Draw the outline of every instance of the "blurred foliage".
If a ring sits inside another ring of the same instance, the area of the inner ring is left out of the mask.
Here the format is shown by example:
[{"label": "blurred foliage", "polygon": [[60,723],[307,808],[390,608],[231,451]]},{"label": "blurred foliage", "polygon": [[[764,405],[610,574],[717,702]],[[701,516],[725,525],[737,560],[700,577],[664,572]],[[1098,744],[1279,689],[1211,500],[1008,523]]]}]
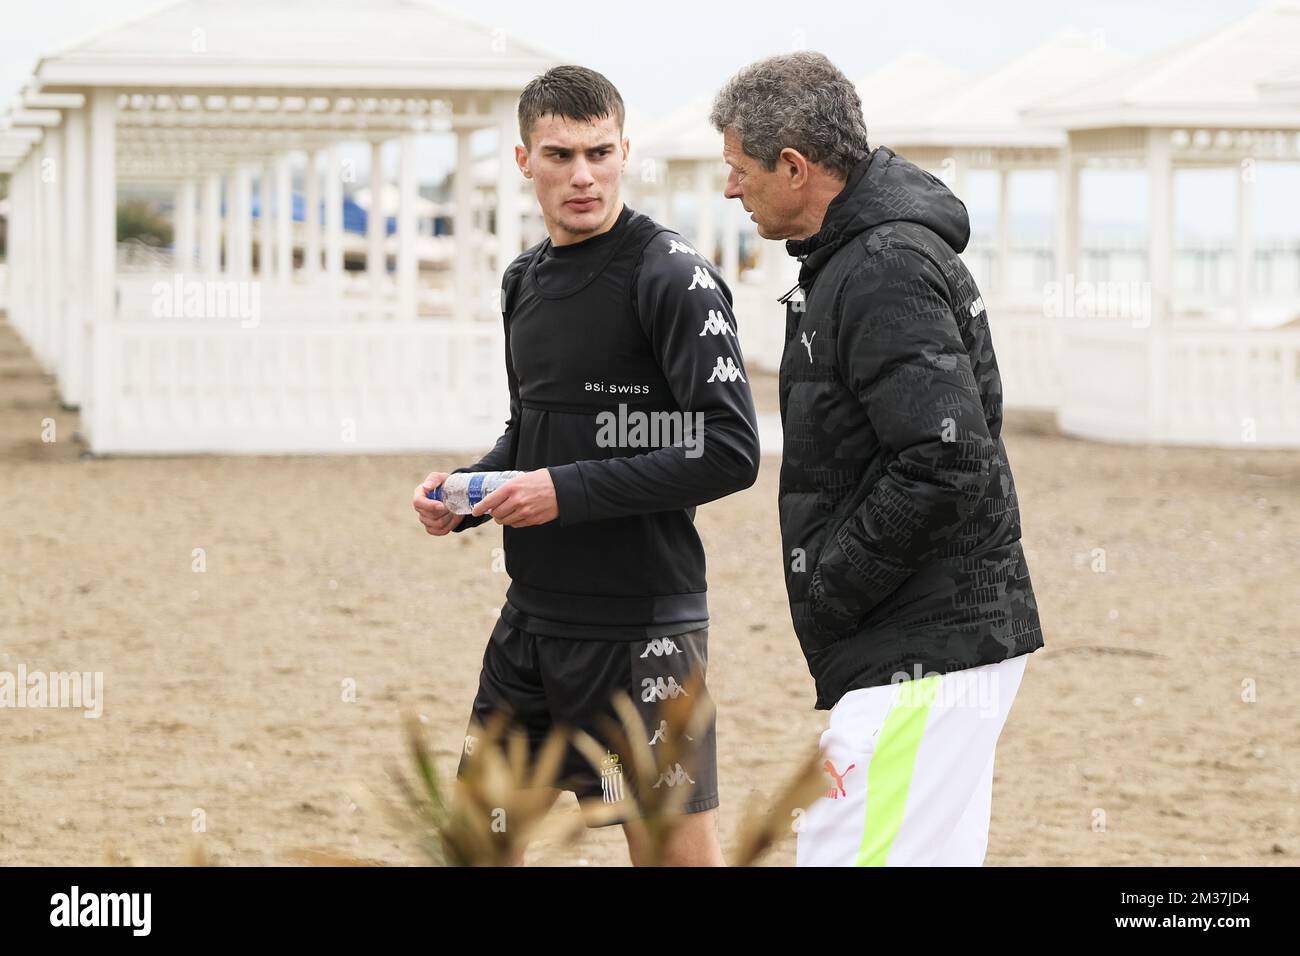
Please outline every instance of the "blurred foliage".
[{"label": "blurred foliage", "polygon": [[168,218],[160,213],[154,204],[144,200],[126,200],[118,204],[116,220],[117,242],[136,238],[150,245],[163,247],[170,246],[173,236],[172,225]]}]

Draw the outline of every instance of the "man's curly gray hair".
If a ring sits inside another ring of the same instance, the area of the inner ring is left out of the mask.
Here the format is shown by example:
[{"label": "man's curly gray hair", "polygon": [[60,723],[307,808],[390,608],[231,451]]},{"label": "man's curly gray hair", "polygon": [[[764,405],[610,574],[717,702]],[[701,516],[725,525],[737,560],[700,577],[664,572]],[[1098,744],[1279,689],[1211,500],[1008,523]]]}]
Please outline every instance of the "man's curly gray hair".
[{"label": "man's curly gray hair", "polygon": [[743,150],[772,171],[783,148],[793,148],[810,160],[846,176],[870,151],[860,98],[853,84],[821,52],[803,51],[766,58],[749,65],[732,77],[716,96],[709,119],[720,133],[731,127],[739,137]]}]

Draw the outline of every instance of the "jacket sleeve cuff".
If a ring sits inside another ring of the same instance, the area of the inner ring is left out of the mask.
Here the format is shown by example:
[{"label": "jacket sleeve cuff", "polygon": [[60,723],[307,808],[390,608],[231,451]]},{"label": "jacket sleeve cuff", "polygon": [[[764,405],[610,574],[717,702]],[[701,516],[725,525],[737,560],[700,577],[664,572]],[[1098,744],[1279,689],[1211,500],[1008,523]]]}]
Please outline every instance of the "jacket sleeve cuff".
[{"label": "jacket sleeve cuff", "polygon": [[590,520],[590,509],[585,484],[577,462],[565,465],[548,467],[554,485],[559,516],[558,520],[562,527]]}]

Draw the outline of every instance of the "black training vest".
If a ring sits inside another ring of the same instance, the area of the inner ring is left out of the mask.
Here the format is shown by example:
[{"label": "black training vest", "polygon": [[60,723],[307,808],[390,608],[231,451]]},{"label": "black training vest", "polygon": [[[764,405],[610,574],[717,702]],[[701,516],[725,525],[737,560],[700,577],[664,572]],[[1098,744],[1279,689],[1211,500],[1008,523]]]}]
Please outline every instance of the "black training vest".
[{"label": "black training vest", "polygon": [[[633,279],[647,243],[666,228],[636,212],[612,230],[585,275],[575,277],[563,289],[538,282],[538,263],[550,250],[549,239],[533,254],[516,288],[506,290],[511,359],[518,383],[521,412],[515,467],[524,471],[588,460],[631,456],[648,450],[599,446],[599,412],[617,412],[620,404],[640,411],[680,411],[635,308]],[[539,526],[504,529],[507,572],[512,580],[506,599],[524,614],[552,620],[620,628],[707,621],[704,551],[693,523],[694,508],[564,525],[564,518]]]}]

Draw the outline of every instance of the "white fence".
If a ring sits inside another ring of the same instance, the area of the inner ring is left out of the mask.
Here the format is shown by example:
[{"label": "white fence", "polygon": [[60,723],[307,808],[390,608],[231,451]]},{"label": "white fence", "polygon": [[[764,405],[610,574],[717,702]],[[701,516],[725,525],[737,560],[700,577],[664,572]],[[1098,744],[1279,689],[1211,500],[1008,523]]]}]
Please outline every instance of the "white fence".
[{"label": "white fence", "polygon": [[432,320],[400,323],[267,324],[247,330],[235,324],[184,326],[172,321],[135,320],[110,324],[93,348],[92,400],[84,424],[98,453],[303,453],[462,450],[487,446],[502,430],[509,410],[500,325]]},{"label": "white fence", "polygon": [[1139,329],[1117,324],[1075,321],[1066,328],[1063,340],[1063,390],[1058,412],[1059,425],[1068,433],[1098,440],[1249,447],[1300,447],[1300,331],[1238,332],[1171,327],[1163,330]]},{"label": "white fence", "polygon": [[[69,337],[58,359],[60,388],[83,406],[83,428],[97,453],[290,453],[466,450],[487,447],[503,428],[507,402],[500,324],[487,297],[472,310],[488,318],[476,321],[436,318],[451,290],[422,290],[426,307],[415,321],[394,320],[395,291],[389,285],[372,292],[361,275],[342,278],[338,294],[293,284],[264,283],[256,322],[238,314],[157,318],[158,282],[174,281],[164,263],[139,255],[118,277],[118,319],[93,326],[97,341],[71,336],[83,324],[68,314]],[[990,321],[1007,407],[1055,410],[1065,432],[1100,440],[1300,448],[1300,329],[1240,331],[1176,321],[1156,331],[1104,320],[1045,317],[1041,301],[990,300]],[[774,269],[767,281],[740,280],[733,289],[740,337],[749,366],[775,371],[784,346],[785,310],[775,299],[789,288],[785,273]],[[1300,275],[1285,249],[1256,261],[1257,280],[1300,311],[1300,292],[1285,292]],[[16,310],[25,302],[29,320],[15,324],[34,345],[46,307],[33,290],[9,289]],[[1202,288],[1223,293],[1223,257],[1202,255]],[[1107,275],[1116,282],[1138,267],[1117,252],[1106,260]],[[1019,282],[1043,272],[1042,256],[1021,259]]]}]

